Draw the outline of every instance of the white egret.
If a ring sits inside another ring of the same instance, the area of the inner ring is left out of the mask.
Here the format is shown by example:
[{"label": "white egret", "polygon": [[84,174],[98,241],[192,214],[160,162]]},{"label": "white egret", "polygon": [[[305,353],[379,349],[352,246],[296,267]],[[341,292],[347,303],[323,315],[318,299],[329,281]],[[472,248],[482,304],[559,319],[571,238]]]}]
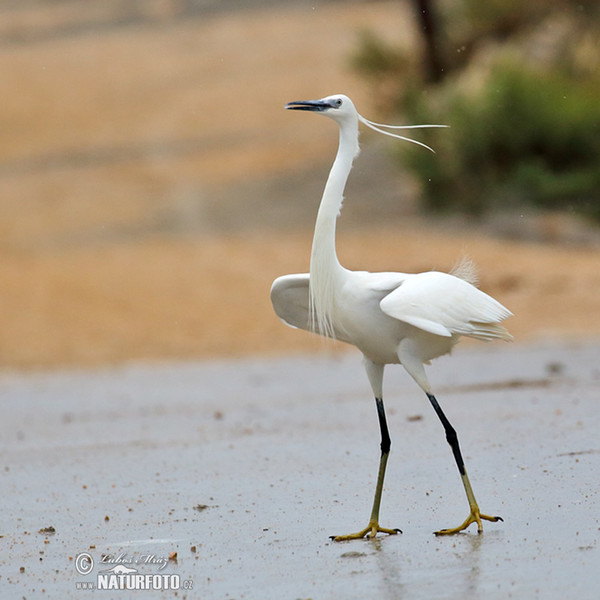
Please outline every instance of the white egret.
[{"label": "white egret", "polygon": [[344,268],[337,259],[335,240],[336,221],[342,205],[344,188],[354,160],[359,151],[358,138],[358,121],[382,133],[424,145],[382,129],[395,127],[371,122],[360,115],[346,95],[332,95],[319,100],[291,102],[286,105],[287,109],[314,112],[331,118],[339,125],[339,147],[324,190],[315,225],[309,273],[285,275],[276,279],[272,285],[271,298],[276,314],[289,326],[306,330],[354,345],[362,352],[364,365],[375,398],[381,434],[381,454],[378,476],[370,520],[364,529],[348,535],[331,536],[337,541],[376,536],[378,532],[393,534],[401,531],[379,526],[379,510],[386,466],[391,444],[383,405],[382,383],[385,364],[401,364],[426,394],[445,430],[446,438],[451,447],[469,503],[469,515],[460,526],[436,531],[436,535],[459,533],[475,522],[482,533],[482,520],[501,521],[501,517],[481,514],[468,478],[455,430],[446,417],[432,392],[424,367],[430,360],[449,352],[462,335],[482,340],[513,339],[500,322],[510,316],[511,312],[494,299],[475,287],[475,276],[471,265],[465,264],[453,274],[434,271],[416,274],[356,272]]}]

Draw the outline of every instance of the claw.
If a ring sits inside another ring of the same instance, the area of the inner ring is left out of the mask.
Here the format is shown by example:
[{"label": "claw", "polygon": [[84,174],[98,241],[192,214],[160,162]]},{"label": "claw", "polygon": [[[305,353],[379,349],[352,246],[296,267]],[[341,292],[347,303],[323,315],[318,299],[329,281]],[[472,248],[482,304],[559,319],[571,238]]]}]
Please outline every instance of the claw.
[{"label": "claw", "polygon": [[374,539],[378,532],[390,535],[402,534],[402,530],[395,528],[392,529],[380,527],[377,522],[370,522],[364,529],[358,532],[346,535],[330,536],[330,539],[337,542],[365,538]]},{"label": "claw", "polygon": [[472,523],[476,522],[478,526],[478,532],[479,534],[483,533],[482,519],[493,522],[503,521],[502,517],[498,516],[490,516],[482,514],[476,509],[474,509],[463,523],[459,527],[443,529],[433,533],[437,536],[444,535],[450,535],[458,533],[464,530]]}]

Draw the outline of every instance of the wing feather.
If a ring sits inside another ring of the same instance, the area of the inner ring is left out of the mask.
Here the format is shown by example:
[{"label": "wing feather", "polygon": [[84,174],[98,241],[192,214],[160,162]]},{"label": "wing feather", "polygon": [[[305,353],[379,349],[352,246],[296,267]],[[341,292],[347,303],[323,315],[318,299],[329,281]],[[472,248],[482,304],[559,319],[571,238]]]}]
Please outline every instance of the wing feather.
[{"label": "wing feather", "polygon": [[270,295],[274,310],[278,317],[286,324],[292,327],[310,331],[309,308],[309,273],[297,274],[286,275],[276,278],[272,285]]},{"label": "wing feather", "polygon": [[[318,329],[315,332],[311,326],[311,322],[309,310],[309,273],[292,274],[279,277],[273,282],[270,295],[273,307],[278,317],[288,326],[323,335]],[[347,342],[346,336],[336,329],[334,329],[334,335],[336,339]]]},{"label": "wing feather", "polygon": [[512,335],[499,323],[513,314],[492,297],[479,290],[468,282],[449,274],[433,271],[414,275],[408,275],[400,286],[381,299],[380,306],[383,312],[397,319],[434,334],[449,337],[456,334],[463,335],[485,340],[498,339],[512,339]]}]

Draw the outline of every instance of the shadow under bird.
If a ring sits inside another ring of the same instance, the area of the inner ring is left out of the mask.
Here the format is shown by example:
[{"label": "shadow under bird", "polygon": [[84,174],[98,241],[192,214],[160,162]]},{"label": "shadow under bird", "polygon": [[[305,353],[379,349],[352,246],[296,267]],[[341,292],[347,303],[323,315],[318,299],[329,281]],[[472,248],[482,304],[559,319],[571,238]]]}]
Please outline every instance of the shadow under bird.
[{"label": "shadow under bird", "polygon": [[380,527],[379,510],[386,466],[391,444],[385,414],[382,391],[384,367],[388,364],[401,364],[426,394],[445,430],[446,438],[451,447],[468,500],[469,514],[460,526],[435,531],[436,535],[453,534],[464,530],[473,522],[482,533],[482,520],[501,522],[502,518],[481,513],[468,477],[456,433],[432,392],[424,367],[431,360],[449,352],[462,335],[481,340],[513,339],[500,322],[512,315],[510,311],[476,287],[476,276],[470,263],[464,262],[451,274],[435,271],[413,274],[390,272],[375,273],[349,270],[343,267],[337,258],[335,242],[336,221],[342,206],[344,188],[354,160],[359,151],[358,136],[359,121],[381,133],[419,144],[430,150],[426,145],[387,130],[412,128],[373,123],[359,114],[350,98],[344,95],[332,95],[319,100],[289,102],[285,109],[313,112],[333,119],[339,125],[339,147],[324,190],[315,225],[310,262],[310,273],[284,275],[272,282],[271,299],[276,314],[288,325],[354,345],[362,352],[364,365],[375,398],[381,434],[381,457],[371,515],[367,526],[356,533],[332,536],[337,541],[376,536],[378,532],[389,534],[400,533],[399,529]]}]

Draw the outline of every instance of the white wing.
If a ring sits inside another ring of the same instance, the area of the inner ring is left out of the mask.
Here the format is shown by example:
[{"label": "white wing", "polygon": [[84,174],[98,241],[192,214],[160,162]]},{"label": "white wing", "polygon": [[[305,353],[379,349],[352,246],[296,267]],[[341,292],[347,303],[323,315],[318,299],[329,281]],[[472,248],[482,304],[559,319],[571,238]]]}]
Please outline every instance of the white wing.
[{"label": "white wing", "polygon": [[[311,321],[309,314],[309,273],[293,274],[278,277],[273,283],[271,289],[271,301],[276,314],[283,322],[289,326],[312,332]],[[336,329],[334,330],[335,338],[341,341],[350,341]],[[313,333],[320,333],[318,329]]]},{"label": "white wing", "polygon": [[511,316],[511,312],[494,299],[467,282],[450,274],[434,271],[413,275],[407,275],[401,285],[384,297],[380,303],[381,310],[388,315],[421,329],[440,336],[449,337],[455,334],[464,335],[483,340],[501,339],[512,339],[511,335],[499,322]]},{"label": "white wing", "polygon": [[286,324],[292,327],[306,330],[310,330],[309,308],[309,273],[297,274],[285,275],[277,278],[272,285],[270,294],[274,310],[278,317]]}]

